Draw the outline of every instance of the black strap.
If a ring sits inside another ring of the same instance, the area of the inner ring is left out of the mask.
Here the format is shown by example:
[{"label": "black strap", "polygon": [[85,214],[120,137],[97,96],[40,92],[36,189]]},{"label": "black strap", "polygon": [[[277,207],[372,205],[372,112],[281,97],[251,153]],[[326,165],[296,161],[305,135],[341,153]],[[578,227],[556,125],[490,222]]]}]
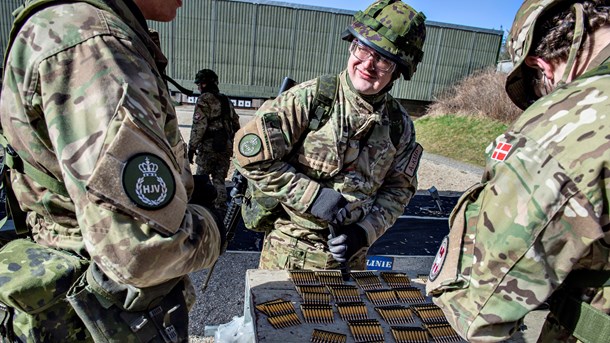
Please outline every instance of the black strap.
[{"label": "black strap", "polygon": [[553,295],[550,304],[550,311],[557,319],[561,324],[565,328],[571,332],[573,336],[586,343],[606,342],[610,334],[610,316],[587,303],[577,299],[567,294],[567,292],[559,292]]},{"label": "black strap", "polygon": [[309,115],[309,130],[314,131],[324,124],[329,117],[329,115],[332,111],[338,89],[338,76],[335,74],[326,74],[317,78],[316,92]]},{"label": "black strap", "polygon": [[8,306],[3,303],[0,303],[0,338],[6,338],[8,342],[14,342],[13,319],[14,314],[12,308]]},{"label": "black strap", "polygon": [[582,269],[580,270],[573,270],[568,276],[562,285],[565,288],[593,288],[610,287],[610,270],[590,270]]}]

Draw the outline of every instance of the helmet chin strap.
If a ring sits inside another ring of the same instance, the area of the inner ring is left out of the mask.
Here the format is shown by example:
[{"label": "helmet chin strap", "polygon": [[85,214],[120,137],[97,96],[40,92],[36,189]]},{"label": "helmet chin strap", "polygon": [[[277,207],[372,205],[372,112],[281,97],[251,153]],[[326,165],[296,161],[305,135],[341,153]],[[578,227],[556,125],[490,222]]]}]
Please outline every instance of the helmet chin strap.
[{"label": "helmet chin strap", "polygon": [[582,45],[585,30],[584,25],[584,11],[582,3],[575,3],[572,7],[572,9],[575,14],[575,23],[574,34],[565,70],[561,79],[556,86],[560,86],[565,84],[569,76],[572,72],[575,66],[575,62],[579,51]]}]

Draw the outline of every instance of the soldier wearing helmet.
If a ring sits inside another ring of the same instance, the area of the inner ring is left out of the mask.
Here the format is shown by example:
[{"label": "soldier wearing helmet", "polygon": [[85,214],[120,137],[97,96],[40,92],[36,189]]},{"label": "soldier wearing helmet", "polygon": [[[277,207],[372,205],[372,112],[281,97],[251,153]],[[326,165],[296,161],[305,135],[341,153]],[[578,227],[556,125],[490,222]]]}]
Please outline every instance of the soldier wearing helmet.
[{"label": "soldier wearing helmet", "polygon": [[[195,162],[197,166],[196,175],[210,176],[212,183],[216,189],[217,195],[213,205],[220,215],[225,215],[227,196],[225,181],[228,171],[232,154],[234,133],[240,128],[239,117],[236,113],[231,102],[226,95],[220,93],[218,86],[218,76],[213,70],[203,69],[197,72],[194,82],[201,93],[197,100],[194,111],[192,128],[189,141],[188,156],[190,163]],[[196,161],[193,159],[197,155]]]},{"label": "soldier wearing helmet", "polygon": [[549,308],[549,314],[540,334],[540,342],[607,342],[610,335],[610,264],[609,196],[610,130],[608,119],[610,79],[610,0],[569,1],[563,0],[528,0],[523,3],[515,18],[507,44],[515,67],[507,78],[506,90],[513,102],[525,110],[506,133],[499,136],[487,149],[487,167],[481,183],[474,186],[461,197],[450,219],[450,233],[440,247],[430,273],[427,291],[455,329],[466,339],[473,342],[492,342],[504,340],[519,330],[522,320],[529,312],[541,307]]},{"label": "soldier wearing helmet", "polygon": [[[403,107],[388,93],[396,79],[402,75],[407,80],[411,78],[423,56],[422,48],[425,37],[424,15],[401,1],[384,0],[375,2],[364,11],[358,12],[342,37],[349,42],[347,68],[339,74],[326,75],[301,83],[264,104],[258,111],[256,117],[236,134],[234,162],[238,170],[247,178],[253,194],[259,192],[274,202],[276,211],[269,227],[253,224],[254,229],[266,232],[259,267],[265,269],[338,269],[339,263],[348,262],[354,268],[365,269],[366,249],[394,223],[417,189],[417,170],[422,149],[415,139],[413,123]],[[336,237],[330,237],[329,224],[336,229]],[[254,196],[245,203],[256,204]],[[247,227],[250,221],[244,216]]]}]

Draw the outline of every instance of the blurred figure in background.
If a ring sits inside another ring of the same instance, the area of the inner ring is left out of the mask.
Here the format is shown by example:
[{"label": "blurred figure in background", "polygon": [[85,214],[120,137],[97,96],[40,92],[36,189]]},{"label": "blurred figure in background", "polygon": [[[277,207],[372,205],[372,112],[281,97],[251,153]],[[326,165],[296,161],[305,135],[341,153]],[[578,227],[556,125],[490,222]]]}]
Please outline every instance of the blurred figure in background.
[{"label": "blurred figure in background", "polygon": [[233,152],[233,140],[235,132],[240,129],[239,117],[235,111],[231,102],[227,96],[219,92],[217,74],[211,69],[202,69],[196,74],[195,81],[201,94],[197,100],[193,116],[193,121],[189,143],[188,157],[190,163],[196,162],[197,167],[196,174],[210,176],[212,183],[216,189],[217,195],[215,202],[215,208],[222,217],[225,213],[227,208],[227,194],[225,182]]}]

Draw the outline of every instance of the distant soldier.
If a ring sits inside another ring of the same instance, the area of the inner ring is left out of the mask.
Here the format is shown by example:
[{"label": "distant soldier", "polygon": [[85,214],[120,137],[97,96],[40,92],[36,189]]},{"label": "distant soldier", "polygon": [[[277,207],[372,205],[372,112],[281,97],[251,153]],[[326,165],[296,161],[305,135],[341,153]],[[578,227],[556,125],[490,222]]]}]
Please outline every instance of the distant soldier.
[{"label": "distant soldier", "polygon": [[[262,193],[258,214],[274,201],[278,204],[274,209],[277,216],[268,229],[253,223],[261,218],[243,218],[248,224],[266,232],[259,268],[272,269],[337,269],[340,262],[348,262],[353,268],[365,269],[366,249],[394,224],[417,189],[417,171],[423,148],[416,142],[413,122],[403,107],[389,93],[395,81],[402,76],[407,80],[411,78],[423,56],[422,48],[425,40],[425,16],[401,1],[382,0],[374,3],[363,12],[359,11],[341,38],[349,42],[347,68],[338,75],[326,75],[293,87],[259,109],[256,117],[235,135],[235,165],[253,187],[252,194]],[[329,224],[336,227],[336,238],[330,238]],[[246,206],[251,206],[259,201],[254,197],[246,200]]]},{"label": "distant soldier", "polygon": [[217,192],[215,207],[222,216],[227,210],[227,195],[225,181],[228,172],[233,151],[233,138],[236,131],[240,128],[239,117],[235,111],[231,102],[227,96],[219,92],[217,74],[209,69],[203,69],[196,74],[195,81],[201,94],[198,98],[193,117],[193,123],[189,143],[188,157],[191,164],[196,154],[197,175],[209,175]]},{"label": "distant soldier", "polygon": [[450,233],[442,243],[430,272],[427,291],[455,329],[469,342],[490,342],[503,341],[516,332],[528,312],[549,305],[550,312],[540,334],[538,342],[610,342],[610,139],[610,1],[527,0],[519,9],[509,36],[508,47],[515,66],[506,81],[506,91],[516,105],[526,110],[507,131],[487,148],[487,165],[481,183],[474,186],[461,197],[450,219]]}]

